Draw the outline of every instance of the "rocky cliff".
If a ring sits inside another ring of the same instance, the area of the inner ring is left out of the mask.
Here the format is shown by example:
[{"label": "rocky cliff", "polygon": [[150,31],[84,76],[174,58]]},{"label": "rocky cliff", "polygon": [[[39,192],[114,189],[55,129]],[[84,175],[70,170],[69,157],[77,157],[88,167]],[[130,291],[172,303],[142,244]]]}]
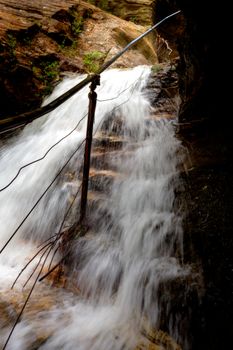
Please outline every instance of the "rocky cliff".
[{"label": "rocky cliff", "polygon": [[193,350],[214,350],[226,348],[233,340],[233,262],[232,258],[233,244],[232,236],[233,228],[232,212],[233,208],[233,194],[232,179],[233,173],[232,154],[233,148],[231,132],[229,125],[231,110],[229,95],[229,91],[226,85],[228,78],[226,74],[229,53],[227,49],[229,36],[228,20],[229,6],[224,3],[203,2],[195,0],[157,0],[155,6],[155,21],[178,9],[182,10],[181,15],[172,21],[168,22],[159,28],[159,33],[168,43],[172,50],[178,52],[180,58],[178,68],[181,101],[180,128],[179,133],[188,151],[187,172],[184,176],[184,182],[186,190],[187,215],[185,222],[185,243],[186,261],[195,262],[203,272],[205,291],[199,307],[193,308],[191,337]]},{"label": "rocky cliff", "polygon": [[223,48],[226,47],[228,34],[227,21],[227,8],[218,4],[214,4],[210,1],[203,2],[199,0],[198,1],[172,0],[156,0],[154,3],[154,21],[161,19],[166,15],[178,9],[182,11],[180,15],[157,29],[163,38],[167,39],[171,48],[179,52],[180,58],[179,70],[180,74],[180,92],[183,102],[181,113],[181,120],[188,120],[190,114],[191,118],[195,112],[200,117],[211,117],[213,123],[215,116],[218,120],[218,115],[228,103],[226,100],[224,104],[219,100],[226,95],[227,91],[219,88],[225,86],[226,78],[220,68],[227,58]]},{"label": "rocky cliff", "polygon": [[[26,0],[18,2],[14,0],[0,0],[0,93],[2,102],[0,116],[13,115],[36,107],[40,105],[45,95],[50,94],[54,86],[66,72],[93,72],[102,64],[114,55],[132,40],[145,31],[144,27],[123,20],[103,11],[96,7],[83,1],[75,0],[64,1],[52,0],[48,2],[44,0],[40,1]],[[140,64],[151,64],[157,61],[156,55],[152,41],[146,37],[141,43],[127,53],[115,63],[114,67],[130,67]]]}]

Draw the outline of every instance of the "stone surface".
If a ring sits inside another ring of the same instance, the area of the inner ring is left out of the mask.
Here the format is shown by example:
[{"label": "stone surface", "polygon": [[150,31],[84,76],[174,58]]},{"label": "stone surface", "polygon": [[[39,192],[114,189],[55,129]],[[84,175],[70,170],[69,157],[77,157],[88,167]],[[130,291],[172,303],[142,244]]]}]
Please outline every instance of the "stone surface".
[{"label": "stone surface", "polygon": [[228,125],[228,119],[231,112],[230,102],[225,84],[226,76],[216,68],[228,59],[225,51],[220,48],[228,35],[224,21],[227,8],[209,1],[204,4],[199,1],[192,1],[188,2],[181,0],[156,0],[156,20],[178,9],[182,9],[182,14],[176,19],[159,28],[159,32],[174,50],[179,51],[180,59],[178,69],[181,100],[182,99],[179,134],[187,150],[186,174],[184,173],[184,184],[186,192],[186,215],[184,229],[185,261],[194,263],[203,274],[204,292],[197,307],[192,304],[190,348],[199,350],[227,348],[229,343],[233,342],[233,283],[232,253],[233,247],[232,233],[233,229],[232,211],[233,207],[232,200],[233,196],[232,179],[233,174],[232,153],[233,149],[231,132]]},{"label": "stone surface", "polygon": [[130,21],[143,25],[152,25],[152,5],[155,0],[120,0],[122,1],[112,0],[107,1],[105,0],[89,0],[88,2],[92,3],[97,6],[98,6],[104,10],[108,11],[119,17],[124,19]]},{"label": "stone surface", "polygon": [[227,112],[227,107],[229,107],[229,101],[225,98],[222,104],[221,99],[225,96],[229,96],[225,86],[227,79],[224,73],[225,70],[221,71],[221,65],[228,61],[227,50],[223,50],[229,38],[229,33],[226,19],[228,10],[230,10],[229,5],[225,6],[221,6],[209,0],[204,3],[200,0],[192,0],[188,2],[185,0],[156,0],[154,7],[154,21],[158,21],[167,15],[177,10],[181,10],[181,14],[169,20],[159,27],[158,31],[161,37],[167,41],[172,50],[180,55],[179,71],[180,73],[180,93],[183,101],[180,119],[185,120],[193,119],[194,114],[204,117],[210,117],[212,122],[218,121],[218,113]]},{"label": "stone surface", "polygon": [[[233,261],[232,257],[233,245],[232,235],[233,229],[233,191],[232,182],[233,170],[232,157],[233,147],[231,131],[229,125],[232,112],[231,100],[227,86],[231,69],[228,68],[230,34],[228,16],[230,12],[230,4],[195,0],[156,0],[155,5],[155,21],[174,11],[181,9],[182,14],[158,28],[159,34],[166,41],[172,50],[180,55],[178,67],[180,96],[182,101],[181,105],[179,134],[187,151],[186,172],[183,173],[184,181],[186,208],[186,214],[184,229],[185,261],[194,263],[199,271],[203,273],[204,292],[196,308],[191,302],[192,313],[190,345],[191,350],[215,350],[227,348],[233,341]],[[158,52],[159,60],[169,57],[169,51]]]},{"label": "stone surface", "polygon": [[[68,72],[89,72],[95,70],[107,60],[117,53],[132,40],[145,31],[144,27],[125,21],[83,1],[74,0],[64,1],[53,0],[49,1],[44,0],[38,1],[29,0],[17,2],[13,0],[0,0],[0,92],[3,102],[1,107],[0,118],[9,115],[14,115],[39,106],[45,96],[51,92],[55,84]],[[130,67],[140,64],[152,64],[158,60],[153,45],[153,38],[144,38],[140,43],[129,51],[115,63],[113,67]]]},{"label": "stone surface", "polygon": [[[208,124],[200,121],[199,125],[191,124],[180,131],[180,135],[187,150],[186,174],[183,174],[183,183],[185,187],[186,215],[184,223],[184,241],[185,261],[194,263],[203,275],[204,292],[200,298],[198,307],[192,309],[192,349],[199,350],[225,348],[232,339],[233,329],[233,261],[232,257],[233,243],[232,237],[233,225],[232,219],[233,197],[233,188],[232,184],[233,168],[231,160],[233,149],[230,135],[220,129],[219,132]],[[219,332],[224,332],[224,337],[219,337]]]}]

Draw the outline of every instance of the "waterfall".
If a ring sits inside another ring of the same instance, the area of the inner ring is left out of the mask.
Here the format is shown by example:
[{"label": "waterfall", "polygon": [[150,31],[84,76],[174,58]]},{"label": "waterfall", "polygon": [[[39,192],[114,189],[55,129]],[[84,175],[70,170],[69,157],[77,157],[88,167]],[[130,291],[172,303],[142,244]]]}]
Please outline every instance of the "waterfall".
[{"label": "waterfall", "polygon": [[[96,89],[98,97],[95,119],[92,171],[103,169],[98,184],[105,192],[88,211],[90,228],[87,235],[75,241],[70,254],[69,278],[80,292],[76,293],[60,289],[57,293],[62,303],[48,310],[38,310],[30,322],[23,318],[17,326],[8,345],[8,349],[29,349],[35,342],[35,333],[49,333],[48,338],[35,347],[41,350],[90,350],[134,350],[144,339],[142,330],[148,323],[152,329],[159,326],[160,311],[158,293],[160,285],[185,274],[177,258],[182,252],[182,218],[174,205],[176,189],[179,183],[180,141],[176,140],[173,120],[161,120],[155,117],[149,101],[146,84],[150,74],[150,67],[141,66],[128,70],[111,69],[101,74],[101,85]],[[36,246],[57,232],[72,198],[80,185],[80,172],[82,167],[83,147],[80,148],[34,210],[28,213],[68,159],[85,139],[88,87],[86,87],[51,113],[31,123],[21,133],[7,141],[1,150],[0,169],[0,188],[7,186],[21,168],[19,175],[10,186],[0,192],[0,222],[1,232],[0,242],[1,248],[27,215],[28,217],[0,256],[0,291],[4,295],[31,255],[35,253]],[[85,76],[66,77],[55,89],[52,95],[45,100],[45,105],[81,81]],[[26,269],[14,289],[20,291],[25,280],[31,273]],[[121,145],[114,149],[103,148],[103,141],[111,142]],[[44,156],[47,151],[63,138],[42,160],[27,167],[25,165]],[[70,222],[77,216],[79,200],[77,200]],[[9,329],[9,324],[0,334],[4,340]],[[52,289],[43,281],[43,293]],[[90,191],[95,187],[91,181]],[[35,294],[40,298],[39,290]],[[107,181],[110,173],[111,181]]]}]

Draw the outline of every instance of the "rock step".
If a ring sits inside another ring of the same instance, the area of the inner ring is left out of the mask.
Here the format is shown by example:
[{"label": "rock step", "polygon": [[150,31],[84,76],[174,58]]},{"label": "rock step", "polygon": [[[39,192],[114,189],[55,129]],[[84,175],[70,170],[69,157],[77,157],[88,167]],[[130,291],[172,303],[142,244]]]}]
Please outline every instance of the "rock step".
[{"label": "rock step", "polygon": [[108,133],[109,136],[114,135],[121,136],[124,132],[125,121],[123,116],[117,116],[113,113],[105,119],[101,127],[101,132],[104,133]]},{"label": "rock step", "polygon": [[[79,289],[68,281],[57,280],[56,288],[51,288],[50,278],[44,280],[43,284],[38,284],[37,287],[31,297],[22,317],[22,321],[30,325],[31,329],[30,328],[31,335],[28,340],[25,350],[38,349],[50,339],[56,329],[56,323],[52,324],[51,327],[38,327],[38,322],[42,322],[38,315],[41,313],[60,308],[64,305],[64,286],[68,292],[65,296],[69,300],[71,293],[74,294],[79,295],[80,293]],[[2,293],[0,301],[0,318],[2,327],[0,333],[0,346],[3,347],[4,343],[4,338],[6,334],[5,330],[9,327],[10,328],[13,324],[17,315],[21,310],[23,303],[28,292],[28,290],[22,293],[22,290],[17,289],[7,293]],[[143,340],[136,346],[134,350],[181,350],[181,348],[169,335],[169,334],[160,330],[153,330],[148,333],[143,332]],[[69,322],[69,318],[66,312],[60,315]]]},{"label": "rock step", "polygon": [[171,111],[170,113],[166,111],[160,110],[162,111],[158,110],[157,109],[156,113],[155,113],[151,115],[147,118],[146,117],[146,122],[150,121],[155,122],[162,119],[166,119],[171,120],[169,119],[174,119],[176,116],[174,112],[172,113]]},{"label": "rock step", "polygon": [[[124,118],[120,116],[115,117],[111,115],[103,124],[100,131],[96,135],[93,142],[93,146],[99,147],[102,146],[106,148],[109,146],[111,148],[117,148],[122,146],[128,143],[132,143],[133,135],[138,131],[136,130],[130,131],[125,124]],[[158,103],[151,114],[149,115],[143,120],[145,124],[145,135],[147,132],[147,128],[157,121],[162,119],[171,120],[177,118],[177,101],[171,99],[168,104],[166,101],[160,104]]]},{"label": "rock step", "polygon": [[101,132],[100,132],[94,137],[93,142],[93,147],[104,147],[105,150],[112,149],[117,149],[122,148],[123,145],[127,143],[127,140],[124,138],[120,136],[117,136],[105,134]]},{"label": "rock step", "polygon": [[121,176],[120,174],[114,171],[110,170],[101,170],[92,168],[90,169],[89,180],[89,189],[91,190],[104,192],[108,192],[115,178]]},{"label": "rock step", "polygon": [[98,148],[94,149],[92,154],[91,155],[91,167],[96,169],[100,169],[109,170],[116,172],[118,171],[118,167],[119,161],[124,162],[133,154],[133,150],[137,147],[135,145],[131,145],[129,149],[125,150],[119,149],[120,150],[115,149],[106,151],[105,150],[104,148]]},{"label": "rock step", "polygon": [[108,199],[107,194],[98,191],[90,190],[89,192],[88,190],[87,205],[87,214],[88,222],[90,225],[92,231],[98,231],[98,228],[101,223],[103,218],[109,217],[108,208],[106,205],[107,197]]}]

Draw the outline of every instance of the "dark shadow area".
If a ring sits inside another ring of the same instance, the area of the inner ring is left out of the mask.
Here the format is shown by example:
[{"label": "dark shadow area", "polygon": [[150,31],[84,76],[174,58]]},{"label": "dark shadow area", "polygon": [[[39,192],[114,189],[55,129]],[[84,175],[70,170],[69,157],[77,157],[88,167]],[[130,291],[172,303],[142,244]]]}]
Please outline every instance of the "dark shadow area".
[{"label": "dark shadow area", "polygon": [[184,225],[185,262],[198,265],[203,275],[204,293],[200,299],[200,304],[191,305],[192,311],[190,318],[190,349],[195,350],[216,350],[229,348],[233,340],[233,221],[232,217],[233,209],[233,190],[232,139],[230,123],[232,114],[230,93],[231,59],[229,42],[230,8],[229,4],[207,1],[189,0],[157,0],[155,8],[155,21],[177,9],[182,9],[182,15],[159,28],[159,34],[168,41],[170,46],[179,56],[178,70],[180,95],[182,100],[179,135],[189,152],[188,170],[184,177],[187,212]]}]

